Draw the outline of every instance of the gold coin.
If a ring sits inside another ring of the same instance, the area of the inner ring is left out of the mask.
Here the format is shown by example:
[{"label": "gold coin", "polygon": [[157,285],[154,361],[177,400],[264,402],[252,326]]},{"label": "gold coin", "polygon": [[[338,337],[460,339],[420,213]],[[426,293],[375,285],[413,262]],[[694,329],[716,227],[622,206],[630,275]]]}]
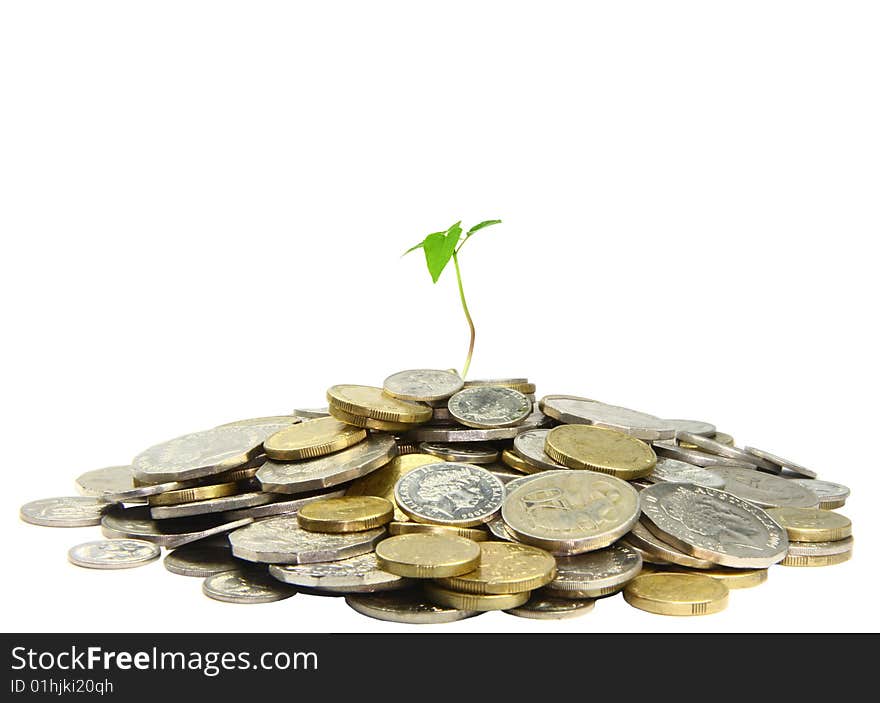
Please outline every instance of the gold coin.
[{"label": "gold coin", "polygon": [[279,431],[266,439],[263,446],[267,455],[274,460],[287,461],[319,457],[354,445],[366,438],[367,434],[365,429],[354,427],[331,417],[323,417],[296,424]]},{"label": "gold coin", "polygon": [[232,482],[200,486],[169,491],[147,498],[150,506],[169,506],[234,495],[239,492],[239,484]]},{"label": "gold coin", "polygon": [[352,496],[367,495],[382,497],[391,502],[394,507],[394,520],[398,522],[409,522],[409,517],[398,508],[394,496],[394,487],[399,479],[414,469],[429,464],[437,463],[437,457],[419,452],[396,457],[379,469],[352,482],[346,491],[346,495]]},{"label": "gold coin", "polygon": [[394,536],[384,540],[377,545],[376,554],[380,568],[393,574],[413,578],[438,578],[463,574],[474,569],[480,561],[480,545],[470,540],[455,535],[424,534],[409,534]]},{"label": "gold coin", "polygon": [[426,533],[445,535],[453,535],[463,537],[476,542],[488,541],[489,535],[486,531],[470,528],[442,525],[435,525],[427,523],[420,523],[405,521],[394,521],[389,524],[388,530],[391,535]]},{"label": "gold coin", "polygon": [[462,610],[477,611],[505,610],[518,607],[527,602],[532,592],[497,594],[484,594],[466,593],[450,590],[434,583],[426,583],[424,587],[425,595],[432,601],[438,604]]},{"label": "gold coin", "polygon": [[751,569],[717,568],[700,570],[696,572],[679,567],[672,567],[672,571],[684,573],[695,573],[699,575],[705,575],[720,581],[726,585],[729,589],[741,589],[753,587],[764,583],[768,577],[768,569]]},{"label": "gold coin", "polygon": [[331,498],[315,501],[301,507],[297,514],[297,521],[303,529],[314,532],[337,533],[359,532],[382,526],[390,522],[393,516],[393,505],[386,499],[373,496],[347,496],[336,498]]},{"label": "gold coin", "polygon": [[587,425],[561,425],[551,430],[546,436],[545,451],[551,458],[569,468],[594,470],[626,480],[634,479],[650,474],[658,460],[651,446],[641,440],[616,430]]},{"label": "gold coin", "polygon": [[727,606],[729,589],[722,581],[700,574],[659,572],[638,576],[624,588],[624,599],[632,606],[645,611],[665,615],[677,615],[688,616],[709,614],[719,612]]},{"label": "gold coin", "polygon": [[235,482],[242,481],[253,478],[255,476],[261,465],[254,466],[246,466],[230,470],[221,474],[218,474],[212,477],[216,482]]},{"label": "gold coin", "polygon": [[509,449],[503,449],[501,457],[501,461],[509,467],[519,472],[529,474],[536,473],[542,470],[542,469],[531,464],[521,457]]},{"label": "gold coin", "polygon": [[836,554],[824,555],[806,555],[802,556],[788,555],[779,563],[784,566],[803,567],[818,567],[836,565],[848,561],[852,556],[852,550]]},{"label": "gold coin", "polygon": [[414,427],[414,423],[406,423],[390,422],[352,414],[338,407],[331,401],[328,407],[331,416],[344,423],[355,426],[379,431],[394,432],[399,432],[406,431]]},{"label": "gold coin", "polygon": [[510,542],[486,542],[480,545],[481,553],[479,564],[474,570],[462,575],[440,579],[440,585],[458,592],[477,594],[508,594],[534,590],[547,584],[556,577],[556,560],[551,554],[539,548]]},{"label": "gold coin", "polygon": [[397,399],[385,394],[381,388],[368,386],[343,384],[332,386],[327,392],[327,400],[338,408],[351,414],[394,423],[421,423],[430,420],[433,414],[433,409],[426,405],[414,402]]},{"label": "gold coin", "polygon": [[817,542],[836,541],[851,536],[852,532],[851,521],[845,516],[838,513],[824,510],[808,508],[778,507],[780,508],[770,508],[766,511],[779,525],[785,529],[790,540],[801,542]]},{"label": "gold coin", "polygon": [[[733,437],[727,433],[719,432],[715,432],[717,433],[710,438],[717,442],[718,442],[727,446],[734,446],[735,442]],[[697,445],[684,441],[679,441],[678,444],[683,448],[695,450],[702,450]]]}]

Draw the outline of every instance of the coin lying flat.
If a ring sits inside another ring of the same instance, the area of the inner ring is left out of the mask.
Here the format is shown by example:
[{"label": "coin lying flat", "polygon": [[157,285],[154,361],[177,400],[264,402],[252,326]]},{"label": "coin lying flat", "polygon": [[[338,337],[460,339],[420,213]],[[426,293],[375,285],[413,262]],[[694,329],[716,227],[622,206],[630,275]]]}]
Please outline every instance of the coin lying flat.
[{"label": "coin lying flat", "polygon": [[302,417],[294,415],[282,415],[278,416],[268,416],[244,419],[222,424],[217,427],[249,426],[260,425],[274,425],[295,424],[302,421]]},{"label": "coin lying flat", "polygon": [[420,423],[429,421],[433,414],[432,409],[427,405],[399,399],[384,393],[381,388],[359,385],[341,384],[330,387],[327,392],[327,398],[331,406],[335,406],[344,411],[354,415],[392,423]]},{"label": "coin lying flat", "polygon": [[263,446],[270,459],[281,461],[290,461],[320,457],[352,446],[365,439],[368,433],[364,429],[347,424],[331,417],[312,419],[311,420],[287,427],[273,434],[266,439]]},{"label": "coin lying flat", "polygon": [[331,562],[291,565],[270,565],[269,570],[270,575],[283,582],[299,587],[313,588],[328,592],[351,593],[368,593],[400,589],[410,587],[414,582],[381,569],[375,553],[371,552],[362,555]]},{"label": "coin lying flat", "polygon": [[576,599],[558,598],[543,592],[532,594],[528,601],[522,605],[504,611],[505,613],[519,617],[531,619],[548,620],[565,619],[580,616],[593,610],[595,601],[591,599]]},{"label": "coin lying flat", "polygon": [[345,495],[345,486],[300,494],[293,499],[273,502],[262,505],[223,512],[222,515],[225,519],[234,520],[249,517],[255,519],[288,514],[295,514],[304,506],[314,501],[338,497]]},{"label": "coin lying flat", "polygon": [[252,568],[247,568],[222,572],[206,578],[202,587],[203,593],[210,598],[228,603],[245,604],[256,604],[273,602],[286,599],[296,594],[296,590],[289,586],[273,578],[265,571]]},{"label": "coin lying flat", "polygon": [[710,561],[716,564],[736,568],[765,568],[783,559],[788,549],[788,540],[784,530],[762,509],[728,492],[689,484],[657,483],[642,490],[639,497],[646,526],[664,541],[692,556]]},{"label": "coin lying flat", "polygon": [[537,475],[509,492],[503,504],[502,516],[510,532],[520,541],[540,547],[558,555],[573,555],[606,547],[628,532],[639,515],[639,494],[624,481],[614,477],[589,471],[570,471],[557,471]]},{"label": "coin lying flat", "polygon": [[852,532],[851,520],[845,516],[835,512],[817,509],[784,507],[782,508],[770,508],[766,511],[777,523],[785,529],[790,541],[805,542],[824,542],[841,540],[851,536]]},{"label": "coin lying flat", "polygon": [[780,473],[780,467],[742,449],[700,435],[689,433],[678,433],[677,438],[680,443],[684,442],[697,447],[701,451],[730,459],[755,465],[761,470],[772,473]]},{"label": "coin lying flat", "polygon": [[199,486],[185,489],[170,490],[147,499],[150,506],[169,506],[233,495],[239,492],[238,482],[226,482],[222,483]]},{"label": "coin lying flat", "polygon": [[725,487],[725,480],[716,473],[691,464],[667,457],[659,457],[656,464],[651,473],[646,478],[651,482],[691,483],[721,490]]},{"label": "coin lying flat", "polygon": [[471,571],[461,575],[439,579],[438,584],[452,590],[466,593],[489,594],[500,594],[517,593],[534,590],[550,583],[556,575],[556,561],[552,555],[541,549],[526,545],[508,542],[485,542],[480,544],[480,559],[476,567]]},{"label": "coin lying flat", "polygon": [[313,502],[300,509],[297,515],[299,525],[304,529],[315,532],[337,533],[358,532],[383,526],[392,521],[394,505],[386,499],[373,496],[346,496],[338,498],[331,498]]},{"label": "coin lying flat", "polygon": [[489,429],[464,428],[456,427],[424,426],[407,432],[404,436],[407,440],[416,441],[461,442],[478,442],[507,440],[512,439],[523,430],[542,427],[548,423],[548,419],[542,412],[534,412],[519,424],[511,427],[501,427]]},{"label": "coin lying flat", "polygon": [[457,443],[421,442],[419,446],[421,452],[433,455],[445,461],[454,462],[461,462],[475,464],[490,464],[496,462],[499,456],[498,450],[488,443]]},{"label": "coin lying flat", "polygon": [[112,466],[89,471],[82,474],[75,479],[76,487],[80,495],[92,497],[103,497],[103,494],[130,490],[134,488],[133,472],[130,465]]},{"label": "coin lying flat", "polygon": [[798,507],[805,508],[818,507],[819,498],[807,488],[791,481],[774,475],[742,468],[728,467],[714,467],[710,469],[725,481],[725,491],[761,507]]},{"label": "coin lying flat", "polygon": [[668,544],[651,532],[641,521],[636,521],[631,530],[623,539],[625,543],[638,551],[645,562],[657,564],[672,564],[695,569],[707,569],[715,567],[714,562],[697,558],[683,552],[672,545]]},{"label": "coin lying flat", "polygon": [[383,384],[383,389],[386,394],[399,399],[415,401],[435,401],[447,398],[462,388],[464,383],[459,375],[450,371],[425,369],[401,371],[386,378]]},{"label": "coin lying flat", "polygon": [[490,533],[484,530],[472,528],[430,524],[407,521],[408,522],[392,522],[388,524],[388,531],[390,535],[415,534],[423,534],[427,533],[445,535],[453,535],[466,538],[476,542],[483,542],[489,539]]},{"label": "coin lying flat", "polygon": [[631,606],[656,614],[687,616],[711,614],[719,612],[727,606],[729,590],[725,584],[718,580],[699,574],[667,573],[653,573],[639,576],[624,588],[624,598]]},{"label": "coin lying flat", "polygon": [[178,548],[168,553],[163,561],[164,567],[170,572],[181,576],[206,578],[223,572],[237,569],[243,566],[242,562],[234,558],[229,548],[195,543]]},{"label": "coin lying flat", "polygon": [[336,419],[346,424],[375,431],[394,432],[402,432],[412,428],[417,423],[401,423],[375,419],[370,417],[355,415],[344,410],[331,403],[329,407],[330,415]]},{"label": "coin lying flat", "polygon": [[553,470],[566,468],[549,456],[545,451],[546,439],[550,429],[531,429],[520,433],[514,439],[513,450],[526,463],[539,470]]},{"label": "coin lying flat", "polygon": [[481,614],[475,611],[465,611],[438,605],[427,600],[420,588],[386,593],[355,595],[347,596],[345,600],[347,605],[357,612],[372,618],[385,621],[407,624],[435,624],[448,623],[465,619]]},{"label": "coin lying flat", "polygon": [[555,461],[571,469],[587,469],[604,473],[624,479],[633,479],[649,475],[656,464],[657,458],[652,448],[644,442],[624,432],[597,426],[575,424],[555,427],[546,434],[545,452]]},{"label": "coin lying flat", "polygon": [[565,597],[561,592],[574,591],[595,593],[592,598],[602,597],[616,592],[639,574],[642,568],[642,558],[633,548],[619,542],[610,547],[581,555],[557,558],[556,577],[547,584],[547,590],[557,597]]},{"label": "coin lying flat", "polygon": [[530,383],[526,378],[500,378],[498,379],[478,379],[466,381],[463,386],[467,388],[481,386],[497,386],[510,388],[518,391],[526,395],[535,393],[536,387],[534,383]]},{"label": "coin lying flat", "polygon": [[716,568],[701,570],[700,574],[713,578],[722,582],[731,590],[749,588],[759,585],[767,581],[768,575],[768,569],[743,569],[721,568]]},{"label": "coin lying flat", "polygon": [[139,507],[122,509],[114,506],[101,520],[101,528],[103,535],[111,539],[126,538],[145,540],[170,549],[237,529],[254,521],[250,518],[233,521],[228,521],[216,516],[206,516],[159,521],[151,518],[148,507]]},{"label": "coin lying flat", "polygon": [[363,495],[370,495],[384,498],[390,501],[394,507],[394,521],[405,521],[409,518],[398,508],[394,495],[395,486],[402,476],[421,466],[437,463],[437,457],[429,454],[414,453],[395,457],[380,468],[352,482],[347,488],[346,495],[358,496]]},{"label": "coin lying flat", "polygon": [[95,569],[123,569],[141,566],[158,559],[161,550],[157,545],[140,540],[126,539],[92,541],[78,545],[70,549],[68,553],[68,560],[78,566]]},{"label": "coin lying flat", "polygon": [[797,474],[806,478],[813,479],[817,478],[818,474],[814,471],[782,457],[763,450],[747,446],[743,450],[747,453],[769,462],[778,467]]},{"label": "coin lying flat", "polygon": [[532,404],[522,393],[510,388],[498,386],[476,386],[462,389],[448,399],[448,409],[453,418],[462,425],[479,429],[509,427],[517,425],[524,421],[532,411]]},{"label": "coin lying flat", "polygon": [[463,527],[470,527],[490,521],[501,507],[504,495],[504,486],[499,479],[486,470],[465,463],[442,462],[419,467],[409,472],[399,480],[395,487],[395,502],[406,515],[416,521]]},{"label": "coin lying flat", "polygon": [[256,491],[209,499],[176,505],[150,507],[151,518],[159,520],[192,517],[220,513],[267,504],[274,500],[274,496],[269,493]]},{"label": "coin lying flat", "polygon": [[465,610],[472,610],[482,612],[496,610],[507,610],[519,607],[529,601],[530,592],[499,594],[486,594],[464,593],[445,588],[434,582],[424,584],[425,594],[431,601],[449,607]]},{"label": "coin lying flat", "polygon": [[403,577],[424,579],[454,576],[466,573],[474,569],[479,563],[481,551],[479,543],[457,536],[426,533],[397,535],[384,540],[377,545],[376,552],[380,568]]},{"label": "coin lying flat", "polygon": [[694,449],[689,449],[681,446],[663,442],[654,442],[653,447],[657,455],[671,458],[701,467],[730,466],[754,469],[758,468],[756,464],[740,459],[732,459]]},{"label": "coin lying flat", "polygon": [[847,552],[851,552],[855,543],[851,536],[840,540],[821,542],[806,542],[790,541],[789,545],[789,549],[787,557],[816,557],[835,556]]},{"label": "coin lying flat", "polygon": [[329,408],[324,407],[322,408],[310,408],[296,409],[293,411],[293,415],[303,420],[320,418],[329,416]]},{"label": "coin lying flat", "polygon": [[798,478],[790,480],[796,483],[807,488],[817,496],[820,502],[819,505],[820,509],[827,510],[838,508],[843,506],[850,494],[850,489],[843,485],[836,483],[822,480]]},{"label": "coin lying flat", "polygon": [[146,484],[128,489],[111,491],[106,492],[102,494],[101,499],[110,503],[125,503],[142,502],[146,499],[152,496],[156,496],[168,491],[183,489],[194,485],[196,481],[173,481],[156,484]]},{"label": "coin lying flat", "polygon": [[620,431],[640,439],[649,440],[673,439],[677,431],[674,425],[655,416],[626,408],[602,403],[598,401],[572,396],[546,396],[540,400],[540,407],[545,414],[565,424],[579,424],[594,425]]},{"label": "coin lying flat", "polygon": [[36,525],[52,527],[78,527],[100,525],[103,516],[112,505],[95,497],[79,496],[73,497],[61,497],[42,499],[27,503],[20,508],[20,517],[23,521]]},{"label": "coin lying flat", "polygon": [[686,432],[700,435],[708,437],[713,437],[716,433],[717,429],[713,424],[701,421],[680,419],[665,419],[664,422],[673,426],[676,432]]},{"label": "coin lying flat", "polygon": [[846,551],[824,555],[787,555],[785,559],[779,563],[784,566],[805,567],[817,567],[830,566],[846,562],[852,557],[852,549]]}]

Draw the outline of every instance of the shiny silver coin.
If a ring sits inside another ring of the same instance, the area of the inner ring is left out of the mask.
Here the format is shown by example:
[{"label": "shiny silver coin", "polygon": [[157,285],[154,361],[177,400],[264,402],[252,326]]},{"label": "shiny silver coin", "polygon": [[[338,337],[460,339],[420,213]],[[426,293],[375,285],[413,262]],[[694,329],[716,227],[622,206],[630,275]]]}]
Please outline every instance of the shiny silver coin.
[{"label": "shiny silver coin", "polygon": [[454,394],[448,401],[448,408],[451,415],[456,421],[465,426],[480,429],[511,427],[522,423],[532,411],[532,405],[523,393],[510,388],[499,386],[475,386],[466,388]]},{"label": "shiny silver coin", "polygon": [[664,421],[672,425],[675,429],[676,433],[681,432],[686,432],[700,435],[708,437],[713,437],[717,431],[716,427],[710,423],[701,421],[680,419],[665,419]]},{"label": "shiny silver coin", "polygon": [[514,438],[513,446],[514,452],[518,455],[527,463],[540,470],[556,470],[565,468],[548,456],[544,450],[547,434],[551,431],[548,429],[530,429],[522,432]]},{"label": "shiny silver coin", "polygon": [[565,619],[579,616],[590,612],[594,607],[594,599],[568,599],[555,597],[544,592],[538,592],[533,594],[527,602],[519,607],[503,611],[508,614],[529,619],[550,620]]},{"label": "shiny silver coin", "polygon": [[240,509],[222,513],[223,518],[233,520],[248,517],[256,519],[279,515],[292,514],[296,513],[306,504],[319,500],[344,496],[348,487],[344,486],[301,494],[298,494],[296,498],[289,500],[277,501],[253,507]]},{"label": "shiny silver coin", "polygon": [[479,615],[479,611],[463,611],[431,603],[424,595],[421,589],[409,589],[383,593],[350,595],[345,598],[346,604],[360,614],[379,620],[407,624],[436,624],[449,623]]},{"label": "shiny silver coin", "polygon": [[238,426],[248,426],[272,424],[281,424],[285,425],[296,424],[302,421],[303,418],[295,415],[281,415],[279,416],[271,416],[243,419],[224,424],[217,426],[220,428]]},{"label": "shiny silver coin", "polygon": [[652,482],[691,483],[721,490],[725,487],[725,480],[715,472],[668,457],[659,457],[651,474],[645,478]]},{"label": "shiny silver coin", "polygon": [[52,527],[73,527],[92,526],[101,524],[102,517],[112,505],[94,497],[79,496],[50,498],[33,501],[20,507],[20,517],[23,521],[36,525]]},{"label": "shiny silver coin", "polygon": [[150,512],[153,519],[160,520],[198,516],[231,511],[244,508],[264,505],[273,501],[275,497],[271,494],[263,492],[249,492],[240,494],[166,506],[153,506]]},{"label": "shiny silver coin", "polygon": [[458,374],[450,371],[425,369],[417,369],[398,372],[386,378],[383,384],[383,389],[386,394],[399,399],[414,401],[434,401],[446,399],[461,389],[465,383]]},{"label": "shiny silver coin", "polygon": [[307,419],[313,419],[330,416],[329,409],[328,407],[323,407],[321,408],[295,409],[293,412],[294,416],[298,417],[304,420]]},{"label": "shiny silver coin", "polygon": [[375,552],[370,552],[365,554],[336,561],[293,565],[270,565],[269,570],[270,575],[283,582],[299,587],[315,588],[327,592],[350,593],[367,593],[400,589],[413,586],[414,581],[380,570]]},{"label": "shiny silver coin", "polygon": [[[766,568],[782,560],[789,548],[786,532],[765,511],[727,491],[720,491],[691,484],[657,483],[640,492],[642,512],[648,528],[664,541],[695,557],[733,568]],[[725,477],[729,490],[731,482]]]},{"label": "shiny silver coin", "polygon": [[126,465],[122,466],[112,466],[89,471],[82,474],[75,479],[76,487],[79,494],[85,496],[103,498],[104,493],[130,490],[134,488],[134,479],[131,466]]},{"label": "shiny silver coin", "polygon": [[71,548],[68,553],[68,559],[71,563],[84,568],[101,569],[107,570],[133,568],[147,564],[159,558],[161,550],[157,545],[146,541],[129,539],[113,539],[87,542]]},{"label": "shiny silver coin", "polygon": [[518,425],[511,427],[502,427],[490,429],[479,429],[453,426],[447,427],[423,426],[403,433],[402,437],[411,441],[456,442],[477,442],[509,440],[524,430],[543,427],[553,423],[541,412],[534,412]]},{"label": "shiny silver coin", "polygon": [[690,433],[684,432],[677,434],[677,440],[686,442],[695,445],[701,451],[730,459],[753,464],[764,471],[778,474],[781,469],[776,465],[734,446],[727,445],[713,439]]},{"label": "shiny silver coin", "polygon": [[198,543],[184,546],[169,552],[163,561],[164,567],[170,572],[181,576],[206,578],[223,572],[237,569],[242,567],[242,562],[234,558],[228,546],[217,546]]},{"label": "shiny silver coin", "polygon": [[752,447],[747,446],[743,448],[745,452],[768,462],[778,467],[807,478],[812,479],[816,479],[818,475],[816,472],[801,465],[766,451]]},{"label": "shiny silver coin", "polygon": [[616,592],[636,576],[642,570],[642,559],[638,552],[630,546],[619,542],[604,549],[569,557],[557,557],[557,575],[546,587],[554,591],[577,591],[593,593],[592,597],[601,597]]},{"label": "shiny silver coin", "polygon": [[816,508],[819,504],[819,497],[809,489],[791,480],[763,472],[731,467],[713,467],[711,471],[719,475],[725,482],[725,491],[760,507],[783,507]]},{"label": "shiny silver coin", "polygon": [[789,545],[788,556],[810,557],[813,556],[834,556],[852,551],[854,544],[854,540],[851,536],[844,539],[827,542],[802,542],[790,541]]},{"label": "shiny silver coin", "polygon": [[826,509],[833,507],[841,507],[850,495],[850,489],[844,485],[832,482],[815,479],[797,478],[789,480],[806,488],[816,495],[820,501],[819,508]]},{"label": "shiny silver coin", "polygon": [[672,564],[694,569],[709,569],[717,567],[714,562],[703,559],[699,559],[683,552],[672,545],[665,542],[649,530],[641,521],[637,521],[633,526],[631,531],[621,540],[639,552],[644,562],[659,564]]},{"label": "shiny silver coin", "polygon": [[462,443],[456,444],[433,442],[420,442],[419,447],[421,452],[436,456],[444,461],[477,464],[491,464],[497,462],[499,455],[499,451],[491,445],[486,443]]},{"label": "shiny silver coin", "polygon": [[212,599],[230,603],[243,604],[254,604],[274,602],[288,598],[296,594],[295,589],[274,579],[264,570],[249,568],[222,572],[204,579],[202,589],[204,594]]},{"label": "shiny silver coin", "polygon": [[365,475],[382,467],[399,453],[393,436],[382,433],[373,433],[366,439],[351,447],[317,458],[291,462],[267,461],[258,471],[256,475],[264,491],[279,493],[296,494],[323,489],[345,483]]},{"label": "shiny silver coin", "polygon": [[542,398],[539,405],[545,414],[565,424],[590,424],[621,431],[643,440],[674,439],[676,432],[674,425],[656,416],[622,407],[574,396],[551,395]]},{"label": "shiny silver coin", "polygon": [[758,469],[757,464],[740,459],[733,459],[683,447],[668,442],[654,442],[653,447],[657,455],[679,460],[697,466],[706,468],[718,466],[733,466],[754,469]]},{"label": "shiny silver coin", "polygon": [[360,555],[372,551],[377,543],[387,535],[385,528],[379,528],[358,532],[334,534],[305,531],[299,526],[296,516],[283,515],[255,522],[230,534],[229,539],[234,556],[247,561],[264,563],[299,564],[334,561]]},{"label": "shiny silver coin", "polygon": [[228,522],[216,516],[207,516],[158,521],[151,518],[148,507],[122,508],[115,506],[101,520],[101,528],[103,535],[111,539],[126,538],[145,540],[170,549],[227,532],[252,523],[251,518]]},{"label": "shiny silver coin", "polygon": [[420,522],[466,527],[478,525],[490,521],[501,508],[505,493],[504,484],[490,472],[469,464],[449,462],[440,462],[419,467],[405,474],[395,485],[395,500],[399,508],[411,518]]},{"label": "shiny silver coin", "polygon": [[499,540],[513,542],[518,542],[518,540],[512,535],[501,517],[498,517],[486,523],[486,526],[492,535]]}]

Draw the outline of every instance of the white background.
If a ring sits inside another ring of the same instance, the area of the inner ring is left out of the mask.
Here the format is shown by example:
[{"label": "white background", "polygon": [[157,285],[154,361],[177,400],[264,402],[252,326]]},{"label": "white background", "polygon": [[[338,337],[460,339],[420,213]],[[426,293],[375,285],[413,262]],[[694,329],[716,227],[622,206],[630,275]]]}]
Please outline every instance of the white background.
[{"label": "white background", "polygon": [[453,222],[501,217],[505,224],[482,232],[462,254],[464,282],[479,333],[471,377],[526,375],[545,393],[580,394],[668,416],[710,420],[739,441],[787,455],[854,489],[844,512],[853,519],[857,554],[851,563],[824,569],[773,568],[765,586],[732,593],[728,611],[706,618],[663,618],[632,609],[619,597],[598,602],[594,612],[571,621],[535,622],[496,613],[437,629],[441,631],[877,630],[877,406],[878,66],[878,9],[870,2],[391,3],[175,2],[5,2],[0,17],[0,231],[2,238],[3,553],[2,628],[12,631],[111,630],[401,631],[407,628],[362,618],[337,599],[302,597],[258,607],[224,605],[201,596],[199,580],[170,575],[159,563],[126,572],[93,572],[66,563],[67,548],[98,536],[98,528],[55,530],[20,523],[16,511],[26,500],[73,493],[73,478],[85,470],[123,462],[153,442],[227,421],[322,404],[326,387],[343,382],[378,384],[391,372],[410,367],[461,367],[468,340],[450,269],[434,287],[419,256],[400,259],[403,249]]}]

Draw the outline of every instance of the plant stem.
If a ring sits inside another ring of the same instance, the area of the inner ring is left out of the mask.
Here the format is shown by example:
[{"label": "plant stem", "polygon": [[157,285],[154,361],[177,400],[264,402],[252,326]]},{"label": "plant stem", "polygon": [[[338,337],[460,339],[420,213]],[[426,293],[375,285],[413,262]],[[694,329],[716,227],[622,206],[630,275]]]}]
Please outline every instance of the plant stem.
[{"label": "plant stem", "polygon": [[470,328],[470,341],[467,358],[462,371],[462,379],[466,378],[471,361],[474,348],[475,338],[475,328],[469,312],[468,307],[463,289],[459,264],[457,256],[457,251],[452,256],[454,262],[456,273],[460,297],[465,316]]}]

